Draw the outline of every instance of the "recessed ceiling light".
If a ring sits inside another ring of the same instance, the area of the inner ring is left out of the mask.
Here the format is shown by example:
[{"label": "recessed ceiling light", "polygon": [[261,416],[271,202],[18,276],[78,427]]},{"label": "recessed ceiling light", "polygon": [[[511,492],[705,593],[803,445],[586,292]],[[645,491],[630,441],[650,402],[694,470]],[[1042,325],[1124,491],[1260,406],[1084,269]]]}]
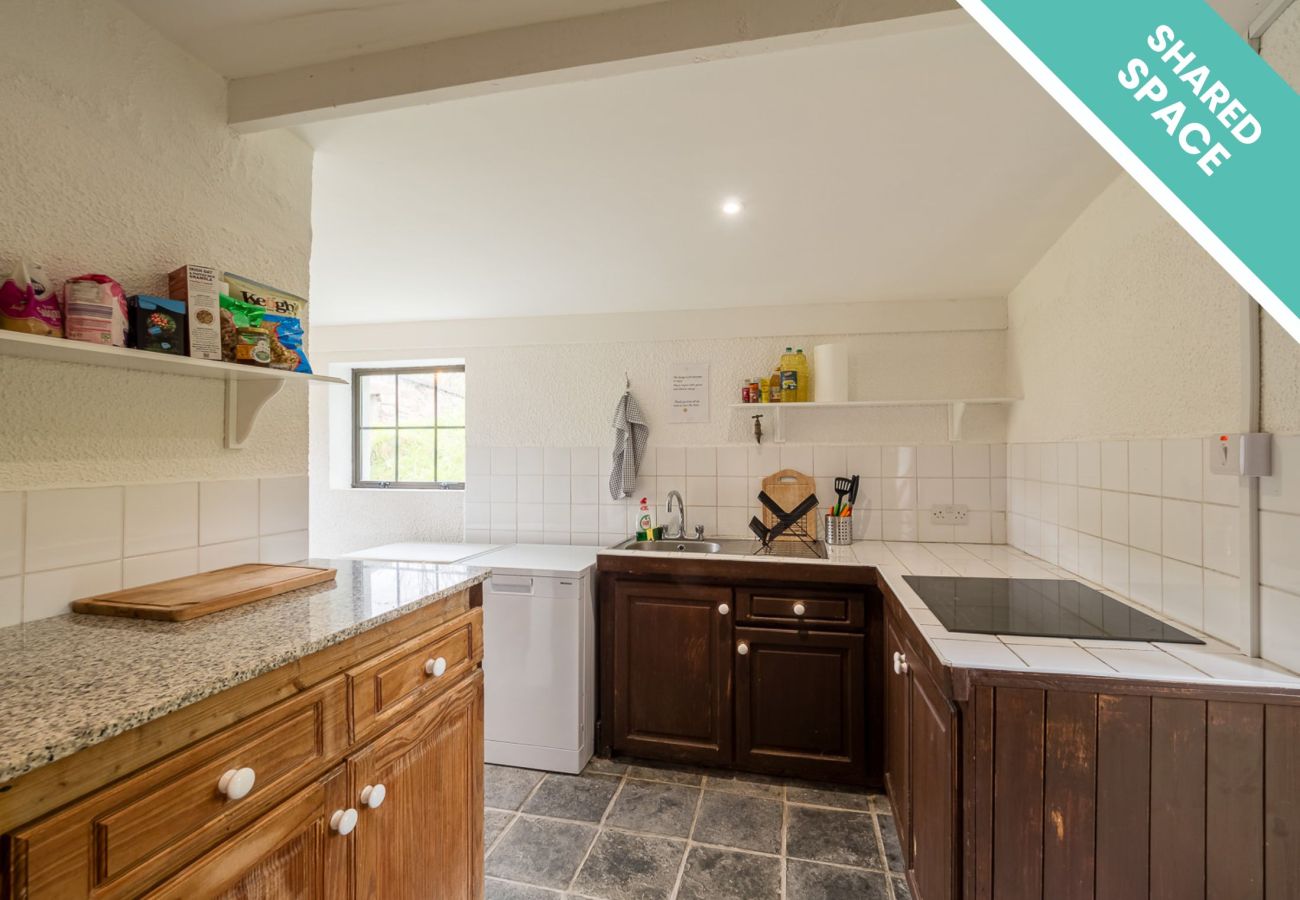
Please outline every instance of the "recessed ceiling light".
[{"label": "recessed ceiling light", "polygon": [[732,217],[739,215],[744,209],[744,204],[739,198],[733,197],[729,197],[723,201],[721,208],[723,214]]}]

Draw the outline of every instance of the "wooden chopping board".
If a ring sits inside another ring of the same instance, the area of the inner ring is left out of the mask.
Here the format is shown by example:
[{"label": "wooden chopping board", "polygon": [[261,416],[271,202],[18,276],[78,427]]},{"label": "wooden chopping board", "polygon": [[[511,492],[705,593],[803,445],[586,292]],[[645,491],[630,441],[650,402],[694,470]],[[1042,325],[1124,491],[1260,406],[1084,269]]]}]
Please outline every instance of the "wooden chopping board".
[{"label": "wooden chopping board", "polygon": [[336,568],[259,564],[245,564],[73,601],[71,607],[74,612],[167,621],[183,621],[335,579]]},{"label": "wooden chopping board", "polygon": [[[794,469],[784,469],[765,477],[762,482],[762,489],[779,505],[788,511],[793,509],[809,495],[815,493],[815,483],[813,478]],[[820,510],[815,508],[804,516],[803,522],[809,536],[814,539],[817,534],[817,516]],[[761,506],[763,523],[769,528],[776,524],[776,516],[765,507]],[[776,539],[780,541],[800,539],[787,531]]]}]

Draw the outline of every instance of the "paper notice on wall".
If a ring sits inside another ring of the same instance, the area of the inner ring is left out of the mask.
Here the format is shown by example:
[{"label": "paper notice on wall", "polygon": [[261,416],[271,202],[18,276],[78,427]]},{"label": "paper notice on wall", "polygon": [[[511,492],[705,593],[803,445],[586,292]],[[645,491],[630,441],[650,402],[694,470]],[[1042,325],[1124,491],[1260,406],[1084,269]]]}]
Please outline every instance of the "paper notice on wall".
[{"label": "paper notice on wall", "polygon": [[707,423],[710,419],[709,397],[710,389],[709,364],[704,364],[682,365],[674,370],[671,376],[672,382],[671,389],[672,423]]}]

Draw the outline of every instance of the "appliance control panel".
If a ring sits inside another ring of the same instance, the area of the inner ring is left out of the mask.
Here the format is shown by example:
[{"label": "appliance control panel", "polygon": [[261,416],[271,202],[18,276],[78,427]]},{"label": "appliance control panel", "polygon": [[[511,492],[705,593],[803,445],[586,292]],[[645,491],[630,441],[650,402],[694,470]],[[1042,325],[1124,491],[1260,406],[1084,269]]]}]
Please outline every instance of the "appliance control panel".
[{"label": "appliance control panel", "polygon": [[1249,477],[1265,477],[1271,475],[1271,451],[1272,435],[1267,433],[1218,434],[1210,451],[1209,469],[1215,474]]}]

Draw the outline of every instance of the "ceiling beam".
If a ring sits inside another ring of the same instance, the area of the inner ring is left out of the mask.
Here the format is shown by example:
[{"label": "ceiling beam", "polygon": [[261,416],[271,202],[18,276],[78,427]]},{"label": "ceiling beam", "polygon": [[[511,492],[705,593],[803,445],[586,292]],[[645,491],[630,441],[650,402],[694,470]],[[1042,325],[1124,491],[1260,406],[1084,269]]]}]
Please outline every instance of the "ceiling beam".
[{"label": "ceiling beam", "polygon": [[228,110],[230,124],[242,131],[256,131],[544,84],[581,80],[879,34],[951,25],[968,20],[954,0],[669,0],[610,12],[481,33],[266,74],[234,79],[229,83]]}]

